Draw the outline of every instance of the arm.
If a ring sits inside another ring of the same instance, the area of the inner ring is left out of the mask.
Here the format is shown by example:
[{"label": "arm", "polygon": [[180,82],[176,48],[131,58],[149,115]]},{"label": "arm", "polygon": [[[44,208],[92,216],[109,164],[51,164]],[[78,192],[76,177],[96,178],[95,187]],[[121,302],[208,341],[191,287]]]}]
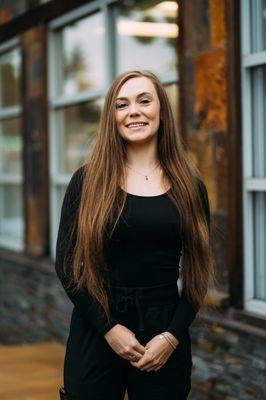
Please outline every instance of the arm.
[{"label": "arm", "polygon": [[[191,324],[195,318],[198,310],[196,310],[193,304],[189,300],[184,290],[182,290],[180,298],[178,303],[176,309],[175,313],[166,331],[171,333],[180,342],[183,338],[186,332]],[[201,199],[203,203],[204,208],[208,225],[209,231],[210,233],[210,209],[207,190],[203,182],[200,179],[198,183],[199,184]]]},{"label": "arm", "polygon": [[[72,264],[71,259],[74,248],[76,236],[76,227],[70,243],[66,236],[74,223],[76,225],[78,210],[81,192],[84,167],[80,167],[73,175],[67,188],[63,201],[57,239],[56,249],[55,270],[63,286],[65,291],[69,298],[80,313],[102,336],[118,323],[111,315],[110,320],[110,325],[104,315],[103,310],[99,302],[92,298],[88,291],[84,289],[80,292],[73,293],[67,286],[70,280]],[[66,270],[63,269],[63,263],[65,254],[67,257]]]}]

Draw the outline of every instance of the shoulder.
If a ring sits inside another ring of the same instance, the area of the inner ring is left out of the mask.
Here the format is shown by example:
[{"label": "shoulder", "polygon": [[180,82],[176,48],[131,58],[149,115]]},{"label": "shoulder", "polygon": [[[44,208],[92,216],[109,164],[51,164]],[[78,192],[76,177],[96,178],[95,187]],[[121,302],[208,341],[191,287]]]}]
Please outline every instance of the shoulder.
[{"label": "shoulder", "polygon": [[83,165],[77,169],[72,175],[69,182],[66,190],[65,195],[66,200],[67,200],[73,204],[73,202],[78,201],[80,198],[82,188],[83,180],[85,169],[85,165]]},{"label": "shoulder", "polygon": [[85,165],[83,165],[80,167],[75,171],[74,172],[71,177],[68,187],[73,190],[76,188],[78,188],[82,185],[83,181],[84,174],[85,170]]}]

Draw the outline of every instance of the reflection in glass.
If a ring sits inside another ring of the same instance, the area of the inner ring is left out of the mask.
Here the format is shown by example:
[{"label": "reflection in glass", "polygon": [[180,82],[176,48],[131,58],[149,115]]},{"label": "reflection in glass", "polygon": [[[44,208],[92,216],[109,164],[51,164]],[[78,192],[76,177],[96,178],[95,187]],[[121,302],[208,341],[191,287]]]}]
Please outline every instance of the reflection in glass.
[{"label": "reflection in glass", "polygon": [[250,19],[251,31],[250,38],[251,42],[250,43],[251,53],[259,52],[265,50],[266,50],[266,0],[260,0],[258,1],[250,0]]},{"label": "reflection in glass", "polygon": [[105,71],[106,71],[104,59],[104,26],[102,13],[98,13],[85,18],[65,27],[62,31],[58,33],[58,38],[63,42],[58,41],[60,48],[58,54],[61,57],[57,64],[61,66],[59,70],[59,75],[57,93],[66,96],[72,96],[80,92],[97,89],[102,89],[105,84]]},{"label": "reflection in glass", "polygon": [[20,133],[21,129],[21,118],[13,118],[11,119],[5,119],[0,122],[0,173],[18,174],[22,174],[22,138]]},{"label": "reflection in glass", "polygon": [[2,184],[0,187],[0,218],[1,222],[0,227],[0,235],[10,239],[20,240],[23,236],[23,228],[24,230],[23,221],[22,196],[22,189],[20,185]]},{"label": "reflection in glass", "polygon": [[58,161],[57,172],[64,174],[72,174],[74,170],[84,163],[89,147],[97,132],[101,110],[101,104],[100,100],[97,100],[86,103],[70,106],[57,111],[57,132],[59,132],[57,139],[58,157],[57,163]]},{"label": "reflection in glass", "polygon": [[118,34],[118,68],[120,72],[132,69],[149,69],[161,76],[176,73],[177,68],[176,63],[177,56],[176,51],[176,43],[178,34],[177,15],[178,10],[176,1],[134,1],[132,2],[122,1],[119,4],[117,28]]},{"label": "reflection in glass", "polygon": [[254,207],[253,211],[254,221],[254,254],[255,276],[255,298],[266,301],[266,245],[265,247],[266,239],[266,193],[253,192],[254,200]]},{"label": "reflection in glass", "polygon": [[260,178],[266,177],[266,115],[265,111],[266,107],[266,66],[255,68],[251,68],[251,84],[252,106],[252,124],[253,164],[253,176]]},{"label": "reflection in glass", "polygon": [[20,94],[21,72],[21,54],[19,49],[16,48],[12,50],[2,54],[0,57],[0,106],[1,108],[13,106],[20,104]]}]

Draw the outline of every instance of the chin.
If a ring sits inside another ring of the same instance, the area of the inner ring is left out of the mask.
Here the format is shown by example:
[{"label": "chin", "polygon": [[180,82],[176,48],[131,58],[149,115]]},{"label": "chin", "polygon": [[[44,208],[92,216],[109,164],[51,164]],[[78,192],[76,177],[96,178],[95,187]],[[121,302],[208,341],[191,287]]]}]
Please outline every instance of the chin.
[{"label": "chin", "polygon": [[152,141],[157,137],[157,133],[155,134],[148,135],[142,136],[133,135],[131,136],[124,136],[124,140],[125,140],[132,143],[144,143]]}]

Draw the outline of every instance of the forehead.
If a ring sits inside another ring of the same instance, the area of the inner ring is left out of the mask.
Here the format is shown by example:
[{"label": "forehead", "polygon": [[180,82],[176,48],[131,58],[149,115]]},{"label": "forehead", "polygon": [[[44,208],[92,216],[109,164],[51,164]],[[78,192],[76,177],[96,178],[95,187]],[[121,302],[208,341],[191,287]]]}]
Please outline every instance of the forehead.
[{"label": "forehead", "polygon": [[118,97],[132,97],[136,96],[140,93],[147,92],[149,92],[156,96],[157,96],[157,93],[154,85],[150,79],[145,77],[134,77],[125,82],[118,92]]}]

